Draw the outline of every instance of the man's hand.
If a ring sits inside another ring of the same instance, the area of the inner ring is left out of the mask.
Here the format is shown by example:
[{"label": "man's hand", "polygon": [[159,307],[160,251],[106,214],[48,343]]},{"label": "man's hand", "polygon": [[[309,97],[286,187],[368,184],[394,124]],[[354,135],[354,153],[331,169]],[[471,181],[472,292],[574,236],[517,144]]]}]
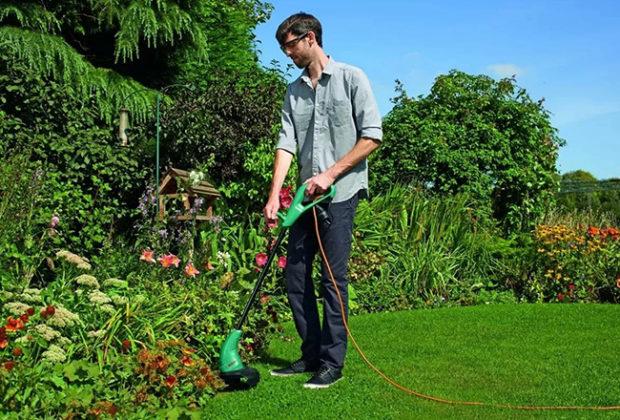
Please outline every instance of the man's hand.
[{"label": "man's hand", "polygon": [[331,176],[330,172],[328,170],[307,180],[305,183],[307,184],[306,191],[307,195],[312,196],[321,194],[326,192],[329,188],[335,181],[335,178]]},{"label": "man's hand", "polygon": [[266,222],[268,226],[276,226],[278,220],[277,213],[280,208],[280,204],[279,197],[277,196],[270,199],[264,207],[263,212]]}]

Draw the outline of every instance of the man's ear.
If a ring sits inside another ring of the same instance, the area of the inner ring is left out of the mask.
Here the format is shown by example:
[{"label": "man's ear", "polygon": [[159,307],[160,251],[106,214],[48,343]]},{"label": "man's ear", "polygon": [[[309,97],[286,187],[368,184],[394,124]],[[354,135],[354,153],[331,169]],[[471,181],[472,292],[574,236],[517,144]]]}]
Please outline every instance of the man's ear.
[{"label": "man's ear", "polygon": [[309,41],[311,47],[314,43],[316,43],[316,36],[314,32],[313,31],[309,31],[307,37]]}]

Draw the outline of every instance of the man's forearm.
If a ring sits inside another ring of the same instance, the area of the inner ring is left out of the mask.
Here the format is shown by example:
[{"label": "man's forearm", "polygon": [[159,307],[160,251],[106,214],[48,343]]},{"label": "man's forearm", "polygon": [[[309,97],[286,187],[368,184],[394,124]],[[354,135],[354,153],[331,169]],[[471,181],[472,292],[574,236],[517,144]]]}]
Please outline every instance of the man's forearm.
[{"label": "man's forearm", "polygon": [[285,150],[281,149],[277,149],[275,155],[273,174],[271,188],[269,195],[270,199],[278,196],[291,164],[293,157],[291,153]]},{"label": "man's forearm", "polygon": [[326,171],[327,175],[334,180],[338,179],[339,177],[347,172],[361,161],[365,159],[375,150],[380,146],[380,142],[373,139],[365,138],[362,137],[350,151],[346,155],[333,165]]}]

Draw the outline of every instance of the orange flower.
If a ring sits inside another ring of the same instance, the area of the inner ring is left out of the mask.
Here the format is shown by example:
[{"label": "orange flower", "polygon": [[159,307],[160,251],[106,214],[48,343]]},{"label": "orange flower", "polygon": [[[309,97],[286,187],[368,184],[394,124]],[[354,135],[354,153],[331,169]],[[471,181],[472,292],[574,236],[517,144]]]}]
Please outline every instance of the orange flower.
[{"label": "orange flower", "polygon": [[619,289],[620,287],[620,275],[619,277],[617,277],[616,281],[616,285]]},{"label": "orange flower", "polygon": [[208,261],[202,265],[206,269],[210,271],[214,269],[214,267],[210,261]]},{"label": "orange flower", "polygon": [[165,384],[168,388],[172,388],[176,383],[177,381],[176,377],[171,375],[172,376],[168,376],[165,380]]},{"label": "orange flower", "polygon": [[150,263],[154,263],[156,262],[154,256],[154,251],[148,249],[144,249],[146,250],[143,250],[141,256],[140,255],[140,260],[143,261]]},{"label": "orange flower", "polygon": [[265,305],[266,304],[269,302],[270,298],[270,296],[268,294],[262,293],[259,300],[261,304]]},{"label": "orange flower", "polygon": [[194,277],[200,273],[193,265],[191,262],[188,262],[184,269],[184,274],[188,277]]},{"label": "orange flower", "polygon": [[6,337],[0,337],[0,351],[8,346],[8,341]]},{"label": "orange flower", "polygon": [[590,226],[587,231],[588,235],[592,236],[596,236],[600,234],[600,229],[596,227],[592,226]]},{"label": "orange flower", "polygon": [[193,365],[194,363],[190,357],[186,355],[180,359],[180,361],[183,365],[188,367]]},{"label": "orange flower", "polygon": [[12,361],[8,361],[4,363],[4,367],[7,371],[11,371],[14,367],[15,363]]},{"label": "orange flower", "polygon": [[24,324],[23,320],[19,318],[15,319],[11,316],[10,315],[7,319],[6,331],[11,332],[15,332],[23,329],[25,325]]},{"label": "orange flower", "polygon": [[169,253],[169,254],[163,256],[158,259],[158,260],[162,266],[162,267],[167,268],[173,265],[178,268],[180,262],[179,258],[173,254]]},{"label": "orange flower", "polygon": [[14,357],[18,357],[22,355],[23,353],[23,351],[18,347],[17,347],[13,349],[12,354]]}]

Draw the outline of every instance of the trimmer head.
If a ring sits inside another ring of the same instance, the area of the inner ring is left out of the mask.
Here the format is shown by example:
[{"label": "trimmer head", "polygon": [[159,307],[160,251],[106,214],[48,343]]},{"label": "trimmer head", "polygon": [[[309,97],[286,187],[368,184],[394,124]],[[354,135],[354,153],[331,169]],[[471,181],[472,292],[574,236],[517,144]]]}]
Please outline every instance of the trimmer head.
[{"label": "trimmer head", "polygon": [[245,368],[235,371],[224,373],[220,373],[220,376],[224,381],[227,385],[229,390],[242,390],[251,388],[257,385],[260,379],[260,374],[256,369],[249,367],[245,367]]}]

